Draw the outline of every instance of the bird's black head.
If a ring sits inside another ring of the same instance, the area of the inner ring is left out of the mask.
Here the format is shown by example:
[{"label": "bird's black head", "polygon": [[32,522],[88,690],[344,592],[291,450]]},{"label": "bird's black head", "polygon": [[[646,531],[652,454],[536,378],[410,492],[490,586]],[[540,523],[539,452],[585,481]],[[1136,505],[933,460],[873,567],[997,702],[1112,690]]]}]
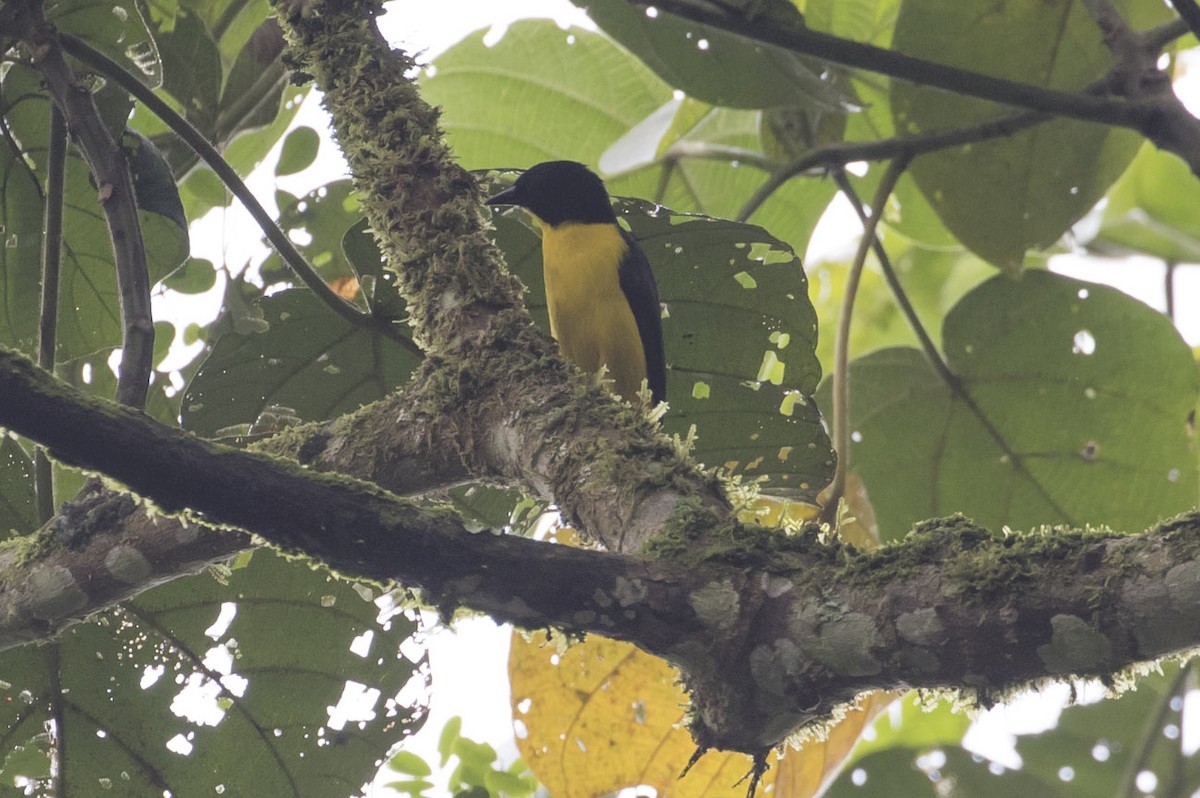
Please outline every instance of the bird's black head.
[{"label": "bird's black head", "polygon": [[488,199],[489,205],[516,205],[527,209],[548,225],[554,227],[567,222],[588,223],[616,222],[616,218],[601,179],[582,164],[574,161],[550,161],[535,165],[519,176],[512,187]]}]

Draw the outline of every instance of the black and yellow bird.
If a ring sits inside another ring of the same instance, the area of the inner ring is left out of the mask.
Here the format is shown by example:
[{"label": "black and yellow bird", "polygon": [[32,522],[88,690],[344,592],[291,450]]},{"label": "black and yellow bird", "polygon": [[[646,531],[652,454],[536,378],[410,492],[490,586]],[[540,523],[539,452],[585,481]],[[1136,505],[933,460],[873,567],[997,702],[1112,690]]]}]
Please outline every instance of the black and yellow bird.
[{"label": "black and yellow bird", "polygon": [[602,180],[582,164],[571,161],[550,161],[532,167],[519,176],[512,187],[490,198],[487,204],[520,206],[532,214],[542,230],[543,273],[552,336],[557,340],[563,353],[585,371],[593,374],[605,367],[615,393],[633,402],[644,379],[655,403],[665,400],[666,378],[661,315],[656,283],[646,256],[633,237],[619,226]]}]

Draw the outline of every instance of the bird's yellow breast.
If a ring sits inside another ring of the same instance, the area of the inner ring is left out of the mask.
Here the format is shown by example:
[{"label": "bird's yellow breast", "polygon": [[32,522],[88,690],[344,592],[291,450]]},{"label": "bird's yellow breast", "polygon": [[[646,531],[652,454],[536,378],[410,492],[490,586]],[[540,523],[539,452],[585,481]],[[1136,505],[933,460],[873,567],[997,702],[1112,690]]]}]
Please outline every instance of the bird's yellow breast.
[{"label": "bird's yellow breast", "polygon": [[619,283],[619,266],[629,247],[614,224],[565,223],[554,227],[542,224],[544,277],[551,330],[563,353],[585,371],[595,373],[604,365],[616,393],[632,401],[646,375],[646,360],[636,321]]}]

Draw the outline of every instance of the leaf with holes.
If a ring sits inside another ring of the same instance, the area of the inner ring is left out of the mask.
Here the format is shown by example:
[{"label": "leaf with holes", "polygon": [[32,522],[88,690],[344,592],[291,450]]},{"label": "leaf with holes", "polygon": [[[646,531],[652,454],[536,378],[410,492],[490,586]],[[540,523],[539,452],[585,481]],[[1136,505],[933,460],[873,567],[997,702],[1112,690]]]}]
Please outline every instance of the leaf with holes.
[{"label": "leaf with holes", "polygon": [[[839,109],[849,100],[825,77],[829,72],[824,62],[730,32],[668,14],[649,14],[645,8],[619,0],[574,0],[603,31],[632,52],[672,86],[697,99],[724,107],[758,109],[797,105],[810,108]],[[754,3],[756,13],[769,15],[774,27],[781,29],[803,29],[804,19],[791,2]]]},{"label": "leaf with holes", "polygon": [[[614,207],[645,251],[658,283],[663,319],[670,410],[662,423],[666,431],[684,435],[694,423],[700,437],[693,452],[700,461],[751,476],[768,476],[767,491],[809,499],[828,482],[833,456],[811,395],[821,374],[815,355],[816,317],[808,298],[806,279],[798,258],[788,246],[757,226],[672,212],[639,200],[619,199]],[[508,265],[528,286],[527,305],[544,328],[546,317],[539,239],[517,210],[495,217],[498,243],[505,252]]]},{"label": "leaf with holes", "polygon": [[0,540],[16,534],[27,534],[39,527],[33,477],[33,460],[16,439],[4,434],[0,439]]},{"label": "leaf with holes", "polygon": [[[1055,120],[1004,138],[948,150],[913,162],[911,169],[919,186],[945,224],[962,243],[993,264],[1013,273],[1021,269],[1026,249],[1050,247],[1101,198],[1134,157],[1142,139],[1131,131],[1070,120]],[[892,46],[905,54],[1044,87],[1075,91],[1106,76],[1112,57],[1084,3],[994,3],[989,0],[936,0],[902,4]],[[1014,109],[901,81],[891,82],[891,100],[897,133],[912,134],[957,127],[1014,113]],[[1165,20],[1168,11],[1160,4],[1117,0],[1114,4],[1138,31]]]},{"label": "leaf with holes", "polygon": [[[125,607],[69,628],[54,645],[13,649],[0,656],[4,700],[0,702],[0,732],[11,742],[35,746],[52,714],[65,749],[62,780],[78,786],[80,794],[162,795],[190,798],[219,794],[330,798],[355,795],[371,780],[390,747],[421,726],[428,675],[422,649],[400,651],[416,630],[416,622],[404,613],[381,620],[373,588],[351,584],[261,549],[247,563],[219,581],[211,573],[177,580],[142,595]],[[36,762],[24,761],[16,772],[5,762],[4,780],[26,773],[36,776]],[[128,553],[124,566],[137,568],[136,555]]]},{"label": "leaf with holes", "polygon": [[293,419],[325,420],[383,397],[402,383],[419,362],[418,356],[380,332],[355,326],[337,316],[306,289],[292,289],[262,299],[257,305],[262,311],[265,330],[240,332],[231,329],[220,336],[188,388],[182,405],[183,427],[208,438],[259,423],[263,431],[271,431],[275,424]]},{"label": "leaf with holes", "polygon": [[[1117,290],[1033,270],[1018,280],[997,276],[970,292],[947,316],[942,334],[949,367],[959,376],[970,403],[952,391],[930,367],[918,349],[883,349],[852,362],[850,373],[852,444],[850,463],[866,484],[884,540],[902,537],[916,520],[962,511],[983,526],[1025,528],[1045,523],[1100,524],[1132,532],[1195,505],[1197,457],[1186,427],[1196,403],[1200,382],[1189,348],[1165,317]],[[822,386],[821,402],[827,401],[828,386]]]}]

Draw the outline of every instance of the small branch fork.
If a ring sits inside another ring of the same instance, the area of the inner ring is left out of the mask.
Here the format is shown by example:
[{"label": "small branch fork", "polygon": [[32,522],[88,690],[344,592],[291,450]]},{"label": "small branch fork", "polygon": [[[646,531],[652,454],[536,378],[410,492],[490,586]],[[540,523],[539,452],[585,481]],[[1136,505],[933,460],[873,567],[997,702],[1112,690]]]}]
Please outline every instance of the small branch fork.
[{"label": "small branch fork", "polygon": [[[751,19],[731,13],[712,3],[696,3],[689,0],[664,0],[653,4],[659,11],[797,53],[923,85],[1033,111],[1136,130],[1159,146],[1180,156],[1196,174],[1200,176],[1200,125],[1173,93],[1168,79],[1150,79],[1150,74],[1141,74],[1136,93],[1119,97],[1055,90],[995,77],[909,56],[898,52],[804,28],[783,28],[767,20]],[[1163,35],[1158,29],[1134,35],[1144,50],[1157,46]]]}]

